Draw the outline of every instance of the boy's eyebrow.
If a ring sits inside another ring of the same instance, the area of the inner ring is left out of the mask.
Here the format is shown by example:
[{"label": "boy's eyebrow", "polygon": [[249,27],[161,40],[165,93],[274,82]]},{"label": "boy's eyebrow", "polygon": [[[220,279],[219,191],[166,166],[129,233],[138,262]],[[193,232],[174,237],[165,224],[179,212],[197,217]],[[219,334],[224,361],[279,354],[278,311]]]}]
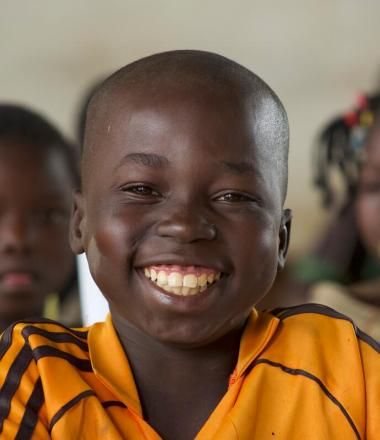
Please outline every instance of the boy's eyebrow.
[{"label": "boy's eyebrow", "polygon": [[257,169],[254,164],[253,162],[249,161],[229,162],[231,161],[220,161],[220,163],[224,169],[235,174],[241,175],[242,174],[257,174]]},{"label": "boy's eyebrow", "polygon": [[[169,159],[164,156],[151,153],[129,153],[122,158],[116,168],[118,168],[126,163],[133,163],[153,168],[160,168],[167,167],[170,163]],[[243,174],[257,174],[257,169],[254,163],[250,161],[241,161],[237,162],[225,161],[220,161],[219,164],[226,170],[231,173],[240,175]]]},{"label": "boy's eyebrow", "polygon": [[153,168],[161,168],[165,167],[169,165],[169,160],[164,156],[159,155],[151,153],[131,153],[124,156],[120,161],[116,168],[118,168],[124,164],[132,162],[133,163]]}]

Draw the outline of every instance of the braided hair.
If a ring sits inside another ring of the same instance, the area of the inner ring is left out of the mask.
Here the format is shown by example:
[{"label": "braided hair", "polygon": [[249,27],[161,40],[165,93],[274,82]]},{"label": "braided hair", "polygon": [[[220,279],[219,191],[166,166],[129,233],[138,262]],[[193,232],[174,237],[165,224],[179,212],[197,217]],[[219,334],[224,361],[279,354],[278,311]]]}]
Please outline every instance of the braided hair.
[{"label": "braided hair", "polygon": [[334,190],[332,182],[332,177],[333,171],[338,171],[343,180],[346,200],[350,200],[354,196],[357,186],[357,182],[364,144],[368,135],[370,129],[373,124],[375,114],[379,112],[380,106],[380,93],[372,95],[360,95],[357,100],[357,104],[353,109],[329,122],[326,127],[322,130],[318,137],[313,150],[313,162],[314,173],[313,184],[322,193],[322,202],[324,207],[329,208],[335,203],[337,196]]}]

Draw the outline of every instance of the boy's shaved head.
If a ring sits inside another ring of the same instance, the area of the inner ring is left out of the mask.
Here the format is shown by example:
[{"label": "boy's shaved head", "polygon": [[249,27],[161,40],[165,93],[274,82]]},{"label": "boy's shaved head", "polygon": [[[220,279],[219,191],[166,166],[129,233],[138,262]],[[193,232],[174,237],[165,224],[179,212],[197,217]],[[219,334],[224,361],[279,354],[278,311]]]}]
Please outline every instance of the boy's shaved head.
[{"label": "boy's shaved head", "polygon": [[88,107],[82,162],[85,185],[88,157],[94,147],[94,138],[102,131],[111,131],[113,122],[107,118],[110,109],[127,104],[144,95],[153,101],[174,96],[191,95],[196,100],[197,92],[200,96],[211,93],[230,99],[233,105],[243,107],[249,114],[252,130],[255,134],[254,141],[259,153],[278,176],[282,201],[285,199],[287,186],[287,167],[289,136],[287,116],[281,101],[268,85],[255,74],[241,65],[223,56],[208,52],[191,50],[181,50],[155,54],[136,61],[120,69],[102,83],[93,96]]}]

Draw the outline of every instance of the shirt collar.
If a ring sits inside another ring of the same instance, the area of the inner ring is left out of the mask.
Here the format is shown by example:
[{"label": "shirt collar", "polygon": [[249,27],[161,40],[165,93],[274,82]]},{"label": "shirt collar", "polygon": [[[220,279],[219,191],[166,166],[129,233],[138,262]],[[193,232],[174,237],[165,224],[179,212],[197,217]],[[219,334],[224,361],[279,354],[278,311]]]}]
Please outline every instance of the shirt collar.
[{"label": "shirt collar", "polygon": [[94,372],[100,379],[114,394],[118,398],[137,414],[142,415],[142,411],[137,389],[128,360],[115,329],[112,322],[111,315],[108,314],[105,322],[97,323],[90,327],[88,339],[90,359]]},{"label": "shirt collar", "polygon": [[264,312],[259,312],[254,308],[248,319],[241,339],[237,365],[234,374],[238,377],[243,375],[247,369],[252,363],[264,350],[273,336],[277,328],[280,321],[274,316]]},{"label": "shirt collar", "polygon": [[[112,322],[110,313],[104,322],[94,324],[90,329],[88,338],[89,344],[89,352],[90,358],[94,372],[107,387],[122,401],[132,410],[142,416],[142,410],[136,386],[129,363]],[[232,375],[232,379],[237,379],[244,375],[246,370],[265,348],[273,336],[279,323],[279,319],[269,314],[256,312],[255,308],[251,313],[247,321],[240,344],[238,360],[235,370]]]}]

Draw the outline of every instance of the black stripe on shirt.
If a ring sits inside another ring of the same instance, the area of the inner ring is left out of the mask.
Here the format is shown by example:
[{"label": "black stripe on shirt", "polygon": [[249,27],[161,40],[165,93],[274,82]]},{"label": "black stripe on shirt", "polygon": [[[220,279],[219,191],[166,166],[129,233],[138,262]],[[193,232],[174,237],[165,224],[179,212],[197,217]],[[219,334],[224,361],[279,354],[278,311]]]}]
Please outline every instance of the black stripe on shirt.
[{"label": "black stripe on shirt", "polygon": [[50,324],[58,326],[67,331],[71,333],[79,338],[87,340],[88,330],[79,330],[70,328],[63,325],[55,321],[45,318],[40,318],[36,319],[30,318],[32,319],[25,319],[17,321],[7,328],[3,333],[0,339],[0,361],[4,355],[7,351],[11,345],[12,341],[12,337],[14,328],[17,324]]},{"label": "black stripe on shirt", "polygon": [[340,319],[345,320],[351,323],[354,329],[356,336],[361,340],[369,345],[378,353],[380,353],[380,343],[364,332],[359,329],[351,318],[327,306],[319,304],[310,303],[291,307],[287,308],[278,308],[268,312],[282,320],[295,315],[307,313],[311,313],[323,315],[331,317],[336,319]]},{"label": "black stripe on shirt", "polygon": [[71,343],[76,345],[84,351],[88,351],[88,344],[82,340],[75,336],[69,333],[65,332],[54,332],[43,329],[39,327],[33,326],[27,326],[22,330],[22,334],[25,340],[27,340],[29,336],[36,334],[44,337],[52,341],[60,343]]},{"label": "black stripe on shirt", "polygon": [[31,439],[33,433],[38,421],[38,414],[41,407],[44,402],[44,399],[41,381],[39,377],[34,387],[33,391],[26,405],[25,411],[18,430],[15,440],[22,440]]},{"label": "black stripe on shirt", "polygon": [[26,345],[24,345],[13,362],[9,369],[3,385],[0,391],[0,433],[2,430],[4,421],[9,413],[12,399],[17,390],[20,383],[21,379],[27,368],[32,360],[32,354],[30,348]]},{"label": "black stripe on shirt", "polygon": [[313,313],[320,314],[339,319],[351,320],[347,316],[325,305],[314,303],[309,303],[283,308],[277,308],[268,312],[274,315],[280,319],[284,319],[291,316],[304,313]]},{"label": "black stripe on shirt", "polygon": [[55,357],[63,359],[67,361],[78,369],[82,371],[89,372],[93,371],[91,364],[91,362],[87,359],[78,358],[70,353],[65,352],[60,350],[55,347],[52,347],[47,345],[43,345],[36,348],[32,351],[34,359],[37,361],[42,358],[47,357]]},{"label": "black stripe on shirt", "polygon": [[115,406],[125,408],[127,407],[123,402],[114,400],[109,400],[111,401],[105,401],[101,402],[102,405],[105,409],[109,407]]},{"label": "black stripe on shirt", "polygon": [[359,432],[350,416],[347,411],[344,407],[338,400],[335,396],[333,396],[321,380],[308,371],[301,369],[296,369],[290,368],[282,364],[272,361],[268,359],[261,358],[256,360],[252,365],[252,369],[257,365],[262,364],[266,364],[275,367],[279,368],[286,373],[293,375],[300,375],[312,380],[317,383],[326,396],[339,408],[348,422],[355,434],[357,439],[360,440],[361,438]]},{"label": "black stripe on shirt", "polygon": [[4,331],[1,337],[0,342],[0,360],[1,360],[10,347],[12,342],[12,338],[14,326],[16,324],[13,324]]},{"label": "black stripe on shirt", "polygon": [[49,428],[49,432],[51,432],[54,426],[66,412],[81,400],[84,398],[91,396],[94,396],[95,394],[93,390],[87,390],[79,394],[64,405],[60,408],[52,418],[50,422]]},{"label": "black stripe on shirt", "polygon": [[360,340],[361,339],[364,343],[365,342],[369,345],[378,353],[380,353],[380,343],[366,333],[362,331],[358,328],[356,326],[356,334]]},{"label": "black stripe on shirt", "polygon": [[16,322],[23,324],[23,323],[32,325],[35,324],[48,324],[56,326],[69,332],[82,339],[87,339],[88,334],[88,330],[86,329],[80,330],[68,327],[61,323],[47,318],[27,318],[29,319],[24,319]]}]

